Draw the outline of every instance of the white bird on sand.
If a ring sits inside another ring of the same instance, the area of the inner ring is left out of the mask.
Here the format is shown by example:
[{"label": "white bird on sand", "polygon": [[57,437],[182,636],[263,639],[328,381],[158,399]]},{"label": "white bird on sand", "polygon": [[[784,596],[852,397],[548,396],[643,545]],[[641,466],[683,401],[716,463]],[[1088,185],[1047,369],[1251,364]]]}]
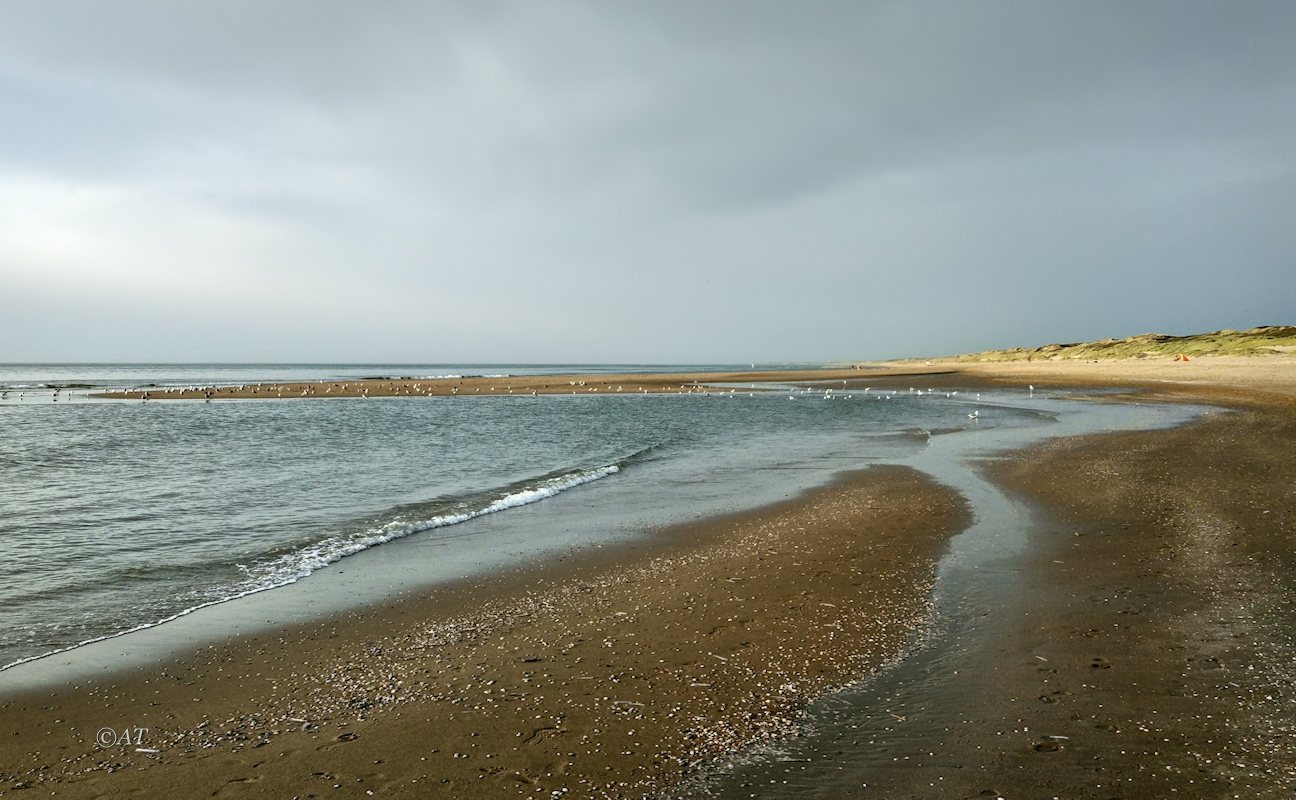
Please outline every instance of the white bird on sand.
[{"label": "white bird on sand", "polygon": [[979,409],[966,415],[969,418],[975,420],[979,418]]}]

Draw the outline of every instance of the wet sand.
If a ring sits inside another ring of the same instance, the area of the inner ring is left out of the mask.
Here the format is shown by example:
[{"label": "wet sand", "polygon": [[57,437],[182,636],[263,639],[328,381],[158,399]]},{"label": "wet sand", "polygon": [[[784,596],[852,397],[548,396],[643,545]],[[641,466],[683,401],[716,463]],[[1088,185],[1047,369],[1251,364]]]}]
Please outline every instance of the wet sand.
[{"label": "wet sand", "polygon": [[1035,513],[1027,550],[984,577],[997,582],[990,602],[978,597],[937,644],[858,687],[838,716],[846,721],[793,755],[801,761],[752,764],[694,796],[945,798],[1014,797],[1115,798],[1290,798],[1296,790],[1296,502],[1296,395],[1286,359],[1241,359],[1225,366],[1203,363],[1190,380],[1167,383],[1162,365],[1141,371],[1132,365],[992,365],[952,379],[960,385],[1035,383],[1038,391],[1105,382],[1140,390],[1122,399],[1206,400],[1243,409],[1218,412],[1176,429],[1055,439],[985,466],[987,475]]},{"label": "wet sand", "polygon": [[1057,441],[1028,452],[993,471],[1002,484],[1039,501],[1056,516],[1057,524],[1038,531],[1034,556],[1024,566],[1023,601],[1005,627],[994,690],[977,698],[1007,728],[1018,718],[1024,731],[978,766],[978,780],[1004,792],[1030,787],[1060,796],[1187,797],[1291,797],[1296,790],[1296,522],[1296,420],[1287,410],[1220,413],[1180,429]]},{"label": "wet sand", "polygon": [[[443,797],[559,796],[633,796],[674,781],[717,754],[791,731],[791,717],[805,702],[903,655],[928,617],[934,567],[949,537],[967,524],[966,505],[957,494],[906,468],[886,467],[856,473],[831,486],[762,510],[666,529],[643,544],[611,549],[603,557],[574,559],[276,634],[241,639],[110,682],[10,699],[0,709],[0,786],[58,792],[58,797],[363,796]],[[103,748],[94,742],[98,729],[113,728],[119,741]],[[149,729],[127,745],[119,742],[126,728]]]}]

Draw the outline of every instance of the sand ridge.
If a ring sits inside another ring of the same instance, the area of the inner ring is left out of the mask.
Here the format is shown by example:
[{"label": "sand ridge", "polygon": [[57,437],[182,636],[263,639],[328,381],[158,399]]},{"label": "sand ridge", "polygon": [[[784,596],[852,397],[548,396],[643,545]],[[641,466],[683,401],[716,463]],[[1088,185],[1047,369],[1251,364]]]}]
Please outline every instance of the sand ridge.
[{"label": "sand ridge", "polygon": [[133,400],[241,400],[406,397],[521,397],[537,395],[592,395],[666,393],[679,394],[712,393],[760,389],[761,385],[775,383],[849,381],[869,377],[896,377],[931,374],[931,370],[889,366],[816,369],[719,372],[594,374],[477,376],[426,378],[375,378],[329,381],[262,383],[222,386],[170,387],[143,387],[126,390],[91,392],[88,396],[100,399]]}]

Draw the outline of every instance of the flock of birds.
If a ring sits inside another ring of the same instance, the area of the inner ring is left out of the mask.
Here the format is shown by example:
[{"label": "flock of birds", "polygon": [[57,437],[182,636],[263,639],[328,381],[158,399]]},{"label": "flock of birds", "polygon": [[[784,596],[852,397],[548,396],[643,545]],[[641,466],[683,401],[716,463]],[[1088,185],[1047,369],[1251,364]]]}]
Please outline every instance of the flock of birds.
[{"label": "flock of birds", "polygon": [[[142,403],[157,398],[200,399],[209,402],[224,390],[227,397],[284,398],[285,385],[254,383],[222,387],[202,386],[171,387],[152,389],[116,389],[100,391],[97,396],[112,399],[139,399]],[[897,389],[874,390],[867,386],[860,390],[849,390],[844,379],[841,389],[803,386],[786,394],[788,400],[816,398],[829,401],[854,400],[857,396],[882,401],[892,400],[899,396],[918,397],[936,395],[955,400],[961,391],[910,387],[907,392]],[[729,397],[767,395],[774,391],[773,387],[760,388],[756,383],[742,391],[736,388],[725,389],[695,383],[651,392],[641,385],[634,394],[666,393]],[[309,397],[345,396],[349,391],[363,400],[370,397],[369,386],[362,382],[355,382],[356,391],[352,389],[352,382],[330,382],[302,386],[289,390],[290,396]],[[393,396],[437,395],[430,384],[408,382],[398,387],[394,382],[386,386]],[[568,380],[572,395],[599,392],[599,385],[589,386],[587,380]],[[504,389],[512,396],[538,396],[537,389],[505,385]],[[625,393],[625,384],[605,384],[606,393]],[[57,403],[65,390],[57,386],[51,393],[51,400]],[[967,418],[975,422],[980,419],[980,407],[966,414]],[[9,400],[14,390],[0,390],[0,401]],[[499,386],[486,386],[487,395],[498,396]],[[16,399],[21,402],[28,396],[26,390],[17,390]],[[460,386],[450,388],[449,396],[461,396]],[[1028,385],[1029,398],[1036,398],[1035,385]],[[556,393],[551,385],[543,387],[548,395]],[[475,386],[472,394],[482,395],[482,386]],[[69,402],[75,394],[68,389],[65,396]],[[976,401],[981,401],[981,393],[973,392]]]}]

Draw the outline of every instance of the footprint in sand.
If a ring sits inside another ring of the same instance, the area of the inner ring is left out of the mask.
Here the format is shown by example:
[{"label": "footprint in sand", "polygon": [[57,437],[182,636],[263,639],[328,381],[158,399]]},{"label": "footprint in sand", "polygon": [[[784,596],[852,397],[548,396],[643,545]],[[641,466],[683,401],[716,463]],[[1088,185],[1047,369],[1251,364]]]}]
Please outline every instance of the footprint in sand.
[{"label": "footprint in sand", "polygon": [[333,743],[322,745],[315,749],[321,752],[327,751],[346,743],[354,741],[359,738],[357,734],[353,732],[345,732],[336,736]]},{"label": "footprint in sand", "polygon": [[213,791],[212,796],[233,796],[237,797],[242,796],[246,793],[246,790],[240,787],[260,781],[260,776],[252,776],[250,777],[242,777],[231,779],[224,785]]},{"label": "footprint in sand", "polygon": [[539,744],[549,739],[566,733],[565,729],[554,727],[543,727],[537,729],[528,737],[524,740],[524,744]]}]

